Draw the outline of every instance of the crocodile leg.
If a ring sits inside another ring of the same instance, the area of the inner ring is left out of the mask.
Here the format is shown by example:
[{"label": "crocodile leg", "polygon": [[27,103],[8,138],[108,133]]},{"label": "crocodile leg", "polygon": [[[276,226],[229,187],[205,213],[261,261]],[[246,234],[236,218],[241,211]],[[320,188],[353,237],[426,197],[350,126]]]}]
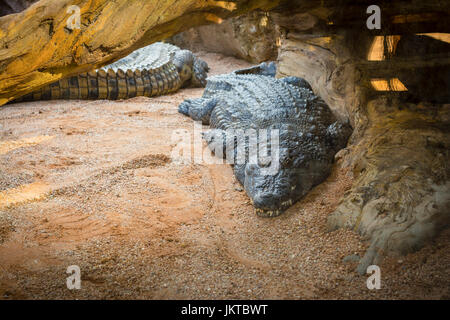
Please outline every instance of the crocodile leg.
[{"label": "crocodile leg", "polygon": [[178,110],[181,113],[190,117],[196,121],[202,121],[202,124],[207,125],[209,124],[211,114],[213,110],[217,104],[217,99],[210,99],[201,98],[197,99],[188,99],[181,103]]}]

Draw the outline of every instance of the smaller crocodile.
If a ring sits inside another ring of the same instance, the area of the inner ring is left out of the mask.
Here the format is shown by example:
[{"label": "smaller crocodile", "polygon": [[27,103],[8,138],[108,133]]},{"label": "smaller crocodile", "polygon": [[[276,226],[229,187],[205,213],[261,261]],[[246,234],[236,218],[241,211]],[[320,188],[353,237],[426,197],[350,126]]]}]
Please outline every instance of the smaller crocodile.
[{"label": "smaller crocodile", "polygon": [[196,57],[191,51],[182,49],[170,44],[158,42],[135,51],[129,55],[103,68],[61,79],[12,101],[14,102],[62,99],[107,99],[111,100],[132,98],[138,96],[157,96],[172,93],[183,87],[205,87],[206,79],[209,68],[206,62]]},{"label": "smaller crocodile", "polygon": [[[199,99],[185,100],[179,107],[179,112],[213,128],[202,136],[218,157],[220,153],[232,164],[236,178],[244,187],[254,206],[257,215],[267,217],[278,216],[306,194],[315,186],[324,181],[330,173],[335,153],[346,146],[351,130],[349,124],[338,121],[325,102],[314,94],[309,84],[303,78],[291,77],[280,79],[274,78],[276,67],[273,62],[246,69],[238,70],[230,74],[215,76],[208,79],[203,96]],[[278,146],[267,142],[267,135],[251,141],[257,141],[258,149],[265,148],[271,156],[265,158],[258,154],[257,161],[250,161],[251,149],[250,136],[245,133],[253,131],[278,132]],[[236,162],[239,148],[245,155],[244,161]],[[276,171],[268,173],[267,169],[276,163]]]}]

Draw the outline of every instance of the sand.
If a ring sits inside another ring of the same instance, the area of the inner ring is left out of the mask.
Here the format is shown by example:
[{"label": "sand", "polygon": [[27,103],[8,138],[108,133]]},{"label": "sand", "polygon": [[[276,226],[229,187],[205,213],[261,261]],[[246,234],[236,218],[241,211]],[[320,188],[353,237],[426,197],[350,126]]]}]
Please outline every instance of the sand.
[{"label": "sand", "polygon": [[[119,101],[47,101],[9,105],[0,109],[0,299],[7,299],[351,299],[449,299],[450,269],[450,232],[446,231],[420,251],[403,257],[388,257],[381,265],[381,290],[369,290],[366,285],[367,275],[358,275],[353,257],[362,255],[368,244],[351,230],[326,231],[326,219],[352,184],[352,175],[336,164],[330,177],[280,217],[269,219],[256,216],[249,201],[228,165],[196,163],[175,163],[171,154],[176,145],[172,138],[176,130],[193,131],[193,121],[177,112],[177,106],[183,99],[200,97],[203,89],[186,89],[172,95],[153,98],[140,97]],[[199,53],[211,66],[211,75],[249,66],[246,62],[217,54]],[[69,290],[66,285],[66,268],[77,264],[81,270],[81,290]]]}]

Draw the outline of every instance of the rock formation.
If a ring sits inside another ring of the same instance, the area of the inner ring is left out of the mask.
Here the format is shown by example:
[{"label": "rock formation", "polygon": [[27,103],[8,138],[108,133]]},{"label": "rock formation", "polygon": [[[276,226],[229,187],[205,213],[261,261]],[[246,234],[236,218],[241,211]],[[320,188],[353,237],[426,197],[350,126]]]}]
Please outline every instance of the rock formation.
[{"label": "rock formation", "polygon": [[197,27],[176,35],[169,40],[176,45],[191,50],[202,50],[212,52],[216,52],[231,56],[235,56],[254,63],[259,63],[265,61],[276,60],[278,52],[278,33],[269,13],[260,11],[254,11],[242,16],[231,18],[224,21],[220,24],[215,24]]},{"label": "rock formation", "polygon": [[[384,31],[371,31],[366,28],[364,15],[359,18],[355,14],[357,5],[342,9],[330,7],[328,11],[317,8],[296,8],[297,13],[287,15],[282,11],[272,15],[273,20],[279,25],[281,34],[281,46],[279,56],[279,76],[296,76],[305,78],[311,85],[316,94],[322,97],[338,116],[349,119],[354,129],[348,147],[337,155],[340,165],[351,169],[355,182],[336,210],[329,218],[328,225],[330,230],[342,227],[353,229],[370,241],[370,248],[359,264],[358,271],[364,274],[368,265],[379,262],[385,253],[404,254],[418,249],[428,240],[432,238],[450,223],[450,170],[449,77],[448,42],[434,40],[435,33],[449,30],[437,21],[446,12],[448,21],[449,4],[444,8],[442,3],[426,4],[401,4],[397,2],[383,12]],[[414,33],[433,33],[429,36],[418,36]],[[359,4],[360,13],[365,14],[365,8]]]},{"label": "rock formation", "polygon": [[386,96],[368,102],[366,109],[367,120],[370,124],[359,141],[348,147],[347,155],[343,155],[343,165],[351,167],[355,181],[351,189],[345,196],[338,208],[329,218],[328,225],[331,230],[341,227],[351,228],[370,241],[371,245],[359,266],[359,271],[364,274],[368,265],[379,263],[384,254],[389,253],[405,254],[417,250],[450,223],[450,155],[450,105],[438,106],[430,104],[419,104],[405,103],[395,99],[391,102]]}]

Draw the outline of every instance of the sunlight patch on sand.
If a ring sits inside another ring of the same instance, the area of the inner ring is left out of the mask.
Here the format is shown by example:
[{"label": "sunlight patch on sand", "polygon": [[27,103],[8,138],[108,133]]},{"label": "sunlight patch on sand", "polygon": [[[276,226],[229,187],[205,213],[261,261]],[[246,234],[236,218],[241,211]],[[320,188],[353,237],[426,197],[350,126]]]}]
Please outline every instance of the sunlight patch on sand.
[{"label": "sunlight patch on sand", "polygon": [[28,201],[37,200],[44,198],[49,191],[51,190],[49,185],[41,182],[37,182],[29,184],[23,185],[16,188],[8,189],[4,191],[0,192],[0,208]]},{"label": "sunlight patch on sand", "polygon": [[43,136],[38,136],[29,138],[0,142],[0,155],[5,154],[13,150],[18,148],[25,147],[41,143],[50,140],[54,138],[54,136],[53,136],[41,135]]}]

